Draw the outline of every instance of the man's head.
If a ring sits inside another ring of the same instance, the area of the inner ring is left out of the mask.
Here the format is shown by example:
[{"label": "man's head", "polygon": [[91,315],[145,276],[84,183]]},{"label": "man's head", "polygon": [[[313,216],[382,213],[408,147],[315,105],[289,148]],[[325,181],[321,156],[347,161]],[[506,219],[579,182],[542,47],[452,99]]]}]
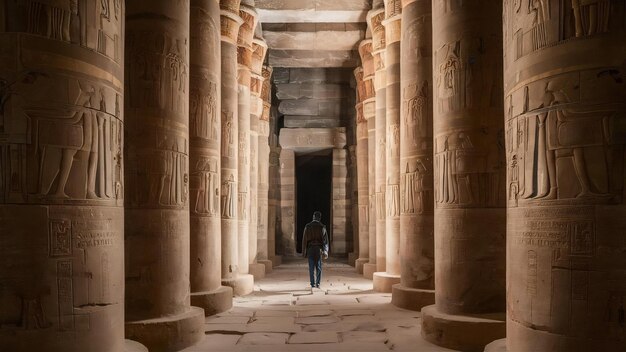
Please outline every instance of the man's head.
[{"label": "man's head", "polygon": [[321,219],[321,215],[322,215],[320,211],[315,211],[313,214],[313,220],[316,221],[320,221]]}]

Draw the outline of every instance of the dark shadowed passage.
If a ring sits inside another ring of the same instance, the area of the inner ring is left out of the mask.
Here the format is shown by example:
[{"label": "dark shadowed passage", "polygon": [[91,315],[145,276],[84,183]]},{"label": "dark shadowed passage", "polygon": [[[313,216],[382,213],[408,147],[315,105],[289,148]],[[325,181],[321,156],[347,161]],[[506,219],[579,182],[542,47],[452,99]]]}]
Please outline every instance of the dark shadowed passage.
[{"label": "dark shadowed passage", "polygon": [[301,254],[302,239],[303,231],[306,224],[312,220],[312,215],[314,211],[319,210],[322,214],[322,221],[326,226],[330,234],[330,239],[332,242],[330,205],[332,188],[332,150],[296,155],[297,212],[297,221],[296,244],[297,252]]}]

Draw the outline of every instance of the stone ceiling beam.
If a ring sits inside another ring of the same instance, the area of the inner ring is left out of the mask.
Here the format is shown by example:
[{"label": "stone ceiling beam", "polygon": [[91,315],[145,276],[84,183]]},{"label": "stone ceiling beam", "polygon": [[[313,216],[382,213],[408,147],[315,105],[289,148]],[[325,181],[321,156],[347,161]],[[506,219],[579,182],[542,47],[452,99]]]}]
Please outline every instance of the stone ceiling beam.
[{"label": "stone ceiling beam", "polygon": [[297,31],[270,31],[264,30],[263,35],[268,45],[271,49],[288,50],[357,50],[359,42],[364,38],[365,30],[337,31],[333,30],[327,31],[315,31],[311,32]]},{"label": "stone ceiling beam", "polygon": [[315,22],[335,22],[340,23],[361,22],[365,22],[367,12],[371,7],[371,0],[257,0],[255,3],[260,17],[260,21],[264,23],[293,23],[304,22],[308,23]]},{"label": "stone ceiling beam", "polygon": [[350,50],[338,50],[334,51],[330,50],[277,50],[271,49],[269,52],[269,65],[275,67],[287,67],[291,68],[302,67],[328,68],[337,67],[357,67],[359,60],[359,56],[358,51]]}]

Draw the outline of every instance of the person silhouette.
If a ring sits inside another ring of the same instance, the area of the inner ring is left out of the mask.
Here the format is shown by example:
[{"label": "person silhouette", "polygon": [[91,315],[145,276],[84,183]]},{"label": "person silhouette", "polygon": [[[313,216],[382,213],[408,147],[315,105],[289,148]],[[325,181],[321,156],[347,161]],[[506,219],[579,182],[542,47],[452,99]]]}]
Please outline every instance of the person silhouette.
[{"label": "person silhouette", "polygon": [[329,237],[325,225],[321,223],[321,212],[315,211],[313,215],[313,220],[305,226],[302,241],[302,252],[303,256],[308,258],[310,281],[311,288],[319,288],[321,279],[322,269],[322,257],[327,260],[328,256]]}]

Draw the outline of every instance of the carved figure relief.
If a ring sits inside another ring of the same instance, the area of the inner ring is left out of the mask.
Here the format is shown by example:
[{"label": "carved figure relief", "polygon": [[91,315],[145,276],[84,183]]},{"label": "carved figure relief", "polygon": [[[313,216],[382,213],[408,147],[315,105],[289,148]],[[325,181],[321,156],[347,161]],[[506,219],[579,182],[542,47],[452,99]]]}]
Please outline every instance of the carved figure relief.
[{"label": "carved figure relief", "polygon": [[234,219],[237,213],[236,203],[238,198],[237,191],[237,184],[234,175],[230,174],[226,179],[222,181],[222,188],[221,192],[222,202],[221,206],[222,212],[222,218],[229,219]]},{"label": "carved figure relief", "polygon": [[197,215],[217,216],[219,212],[220,191],[218,161],[213,158],[203,158],[198,160],[191,174],[190,186],[191,196],[191,211]]},{"label": "carved figure relief", "polygon": [[386,207],[387,210],[386,215],[390,217],[400,216],[400,202],[399,185],[395,184],[391,184],[387,186],[386,198],[387,202]]},{"label": "carved figure relief", "polygon": [[216,140],[218,131],[218,118],[217,103],[216,99],[217,95],[217,84],[214,82],[209,82],[210,86],[208,94],[200,95],[199,91],[194,89],[190,93],[189,101],[190,107],[190,136],[209,140]]},{"label": "carved figure relief", "polygon": [[386,216],[386,210],[385,212],[386,207],[385,202],[385,193],[383,192],[376,192],[375,198],[376,204],[376,210],[377,220],[385,220]]},{"label": "carved figure relief", "polygon": [[221,139],[222,143],[222,155],[229,157],[234,157],[234,145],[235,141],[233,121],[233,113],[231,112],[222,111],[222,134]]},{"label": "carved figure relief", "polygon": [[438,207],[446,207],[458,205],[469,206],[498,206],[504,199],[500,186],[504,181],[504,169],[499,157],[500,147],[480,147],[473,143],[488,143],[486,135],[481,138],[473,137],[467,132],[455,132],[451,134],[437,136],[435,143],[434,177],[435,187],[435,202]]},{"label": "carved figure relief", "polygon": [[522,108],[514,109],[519,113],[507,121],[507,156],[509,172],[508,189],[510,202],[516,204],[519,200],[595,198],[606,201],[620,197],[621,187],[616,174],[621,167],[611,160],[612,151],[618,142],[614,137],[626,133],[621,112],[613,109],[608,104],[598,108],[591,103],[579,103],[575,105],[569,94],[577,89],[577,80],[573,80],[569,77],[560,77],[537,82],[515,93],[516,98],[509,97],[509,104],[523,104]]},{"label": "carved figure relief", "polygon": [[417,84],[412,84],[408,87],[406,87],[403,96],[405,97],[409,97],[405,102],[405,110],[407,115],[405,119],[405,138],[408,143],[412,143],[414,147],[418,147],[419,141],[428,137],[427,125],[428,103],[428,82],[424,81],[419,89]]},{"label": "carved figure relief", "polygon": [[128,69],[130,102],[132,106],[151,107],[179,113],[183,116],[187,113],[186,92],[188,84],[188,68],[187,64],[188,46],[186,39],[172,37],[162,34],[142,32],[136,32],[127,34],[128,40],[129,61],[127,65]]},{"label": "carved figure relief", "polygon": [[426,167],[430,164],[428,159],[416,159],[418,160],[407,162],[404,166],[402,172],[402,190],[403,192],[401,200],[402,207],[401,208],[402,214],[423,214],[432,202],[433,192],[432,187],[428,185],[427,181],[433,171]]},{"label": "carved figure relief", "polygon": [[460,59],[461,43],[459,41],[446,45],[439,51],[443,51],[444,58],[442,63],[439,66],[438,89],[439,111],[443,113],[459,110],[467,105],[465,90],[466,77],[463,71],[464,68]]}]

